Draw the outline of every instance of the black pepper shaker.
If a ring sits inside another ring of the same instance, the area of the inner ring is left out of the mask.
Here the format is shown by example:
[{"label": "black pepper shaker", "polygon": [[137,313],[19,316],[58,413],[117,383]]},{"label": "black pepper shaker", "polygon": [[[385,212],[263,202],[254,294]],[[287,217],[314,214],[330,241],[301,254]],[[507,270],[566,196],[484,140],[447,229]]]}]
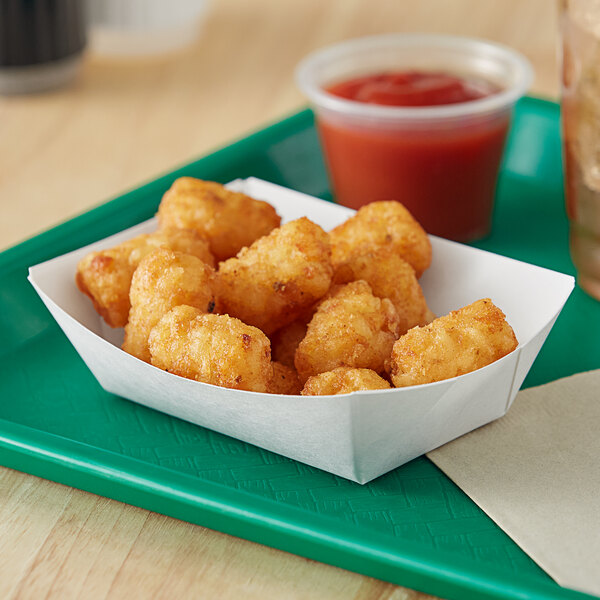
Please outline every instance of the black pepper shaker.
[{"label": "black pepper shaker", "polygon": [[17,94],[37,92],[57,87],[66,83],[74,77],[78,69],[86,42],[85,3],[81,0],[0,0],[0,94]]}]

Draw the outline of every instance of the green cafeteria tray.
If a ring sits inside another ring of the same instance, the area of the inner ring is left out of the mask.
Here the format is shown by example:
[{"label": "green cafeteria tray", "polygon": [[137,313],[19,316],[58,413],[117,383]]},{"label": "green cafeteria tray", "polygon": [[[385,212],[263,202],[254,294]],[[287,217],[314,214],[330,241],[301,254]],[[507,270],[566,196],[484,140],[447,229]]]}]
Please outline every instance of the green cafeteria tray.
[{"label": "green cafeteria tray", "polygon": [[[4,252],[0,257],[0,464],[347,569],[451,599],[488,598],[583,598],[588,596],[558,586],[456,486],[423,456],[363,486],[103,392],[26,280],[28,267],[115,233],[153,215],[161,197],[175,177],[187,175],[225,182],[240,177],[255,176],[327,199],[331,198],[311,113],[305,110]],[[563,207],[558,105],[530,97],[519,102],[502,170],[492,235],[476,246],[563,272],[574,273],[568,254],[567,223]],[[600,367],[600,346],[595,335],[600,329],[600,305],[577,288],[570,298],[525,382],[525,386],[540,384],[573,373]]]}]

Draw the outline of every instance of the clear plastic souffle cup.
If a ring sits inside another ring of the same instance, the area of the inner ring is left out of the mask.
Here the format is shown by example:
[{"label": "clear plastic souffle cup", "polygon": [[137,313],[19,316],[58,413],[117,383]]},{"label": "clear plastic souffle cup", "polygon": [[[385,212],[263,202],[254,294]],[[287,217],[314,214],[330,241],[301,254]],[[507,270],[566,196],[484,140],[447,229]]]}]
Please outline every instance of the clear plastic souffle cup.
[{"label": "clear plastic souffle cup", "polygon": [[[532,69],[529,62],[514,50],[489,41],[442,35],[414,34],[388,34],[347,41],[312,53],[299,64],[296,71],[296,83],[312,104],[335,198],[341,204],[355,208],[376,200],[398,200],[406,206],[429,233],[460,241],[470,241],[489,234],[498,172],[514,104],[526,91],[532,80]],[[495,91],[482,98],[451,104],[428,106],[395,106],[361,102],[340,97],[329,92],[330,86],[361,77],[381,74],[406,72],[444,73],[464,79],[473,84],[484,83]]]}]

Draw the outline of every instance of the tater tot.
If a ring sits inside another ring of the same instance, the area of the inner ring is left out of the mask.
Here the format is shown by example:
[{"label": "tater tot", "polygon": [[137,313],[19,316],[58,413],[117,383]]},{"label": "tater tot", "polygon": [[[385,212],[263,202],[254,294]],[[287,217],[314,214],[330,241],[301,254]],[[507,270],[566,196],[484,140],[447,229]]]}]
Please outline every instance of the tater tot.
[{"label": "tater tot", "polygon": [[268,388],[268,393],[287,395],[299,395],[302,388],[298,375],[295,369],[274,360],[272,364],[273,372],[273,376],[269,383]]},{"label": "tater tot", "polygon": [[343,367],[338,368],[313,376],[309,377],[304,387],[300,393],[305,396],[318,395],[330,395],[347,394],[356,391],[364,390],[387,389],[391,388],[390,384],[371,369]]},{"label": "tater tot", "polygon": [[368,368],[380,373],[398,335],[398,317],[395,307],[389,299],[381,299],[374,296],[368,284],[363,281],[356,281],[340,287],[332,296],[321,303],[308,326],[306,335],[297,348],[295,358],[295,365],[301,380],[305,381],[310,376],[329,371],[341,366]]},{"label": "tater tot", "polygon": [[329,288],[332,272],[328,235],[317,225],[304,217],[282,226],[243,250],[236,257],[221,263],[218,270],[219,295],[222,306],[222,311],[260,329],[269,334],[298,318],[303,312],[325,294]]},{"label": "tater tot", "polygon": [[204,312],[213,312],[215,308],[215,273],[211,267],[194,256],[159,248],[144,258],[134,273],[130,293],[131,306],[128,323],[125,328],[125,338],[122,349],[146,362],[151,361],[148,346],[148,337],[152,329],[164,314],[176,306],[184,304],[190,305]]},{"label": "tater tot", "polygon": [[268,203],[254,199],[242,193],[232,191],[217,183],[187,177],[183,177],[176,180],[163,197],[158,210],[158,217],[161,228],[189,228],[195,230],[208,239],[212,252],[219,262],[233,256],[242,248],[251,244],[256,240],[280,225],[280,218],[273,207]]},{"label": "tater tot", "polygon": [[273,360],[290,367],[294,367],[294,359],[296,350],[300,342],[306,334],[308,324],[312,318],[317,307],[303,314],[301,317],[279,329],[270,335],[271,343],[271,349]]},{"label": "tater tot", "polygon": [[133,274],[142,259],[151,252],[161,246],[195,256],[207,264],[214,266],[214,258],[210,252],[208,242],[195,231],[187,229],[167,230],[138,236],[107,250],[92,252],[84,257],[77,266],[76,281],[78,288],[91,299],[96,310],[110,327],[124,327],[127,322],[130,308],[129,291]]},{"label": "tater tot", "polygon": [[362,279],[369,284],[375,297],[391,299],[398,313],[400,335],[415,326],[422,326],[427,324],[432,320],[421,288],[417,279],[413,268],[390,248],[382,247],[375,250],[350,256],[348,260],[337,265],[334,272],[333,281],[337,283],[346,283]]},{"label": "tater tot", "polygon": [[375,250],[381,247],[389,247],[413,267],[418,278],[431,264],[432,250],[430,242],[425,231],[401,203],[393,201],[379,201],[365,205],[354,215],[329,233],[332,246],[332,259],[334,266],[346,261],[353,255]]},{"label": "tater tot", "polygon": [[261,331],[227,315],[218,315],[206,314],[194,307],[183,305],[174,308],[165,314],[151,331],[149,342],[152,364],[157,367],[183,377],[228,388],[260,392],[266,392],[272,377],[272,370],[269,340]]},{"label": "tater tot", "polygon": [[501,358],[515,349],[518,344],[514,331],[506,321],[503,312],[488,298],[480,300],[435,320],[425,327],[412,329],[395,342],[388,366],[393,384],[397,387],[429,383],[450,378],[470,372],[485,366]]}]

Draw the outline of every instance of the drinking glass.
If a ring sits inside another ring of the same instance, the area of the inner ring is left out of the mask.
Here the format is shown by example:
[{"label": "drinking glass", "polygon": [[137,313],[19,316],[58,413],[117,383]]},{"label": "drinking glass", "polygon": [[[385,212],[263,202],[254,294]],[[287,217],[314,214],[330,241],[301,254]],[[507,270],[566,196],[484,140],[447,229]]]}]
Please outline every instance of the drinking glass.
[{"label": "drinking glass", "polygon": [[578,273],[578,284],[592,296],[600,300],[600,0],[560,0],[560,21],[562,37],[562,127],[565,170],[565,189],[567,212],[570,223],[570,248],[573,261]]}]

